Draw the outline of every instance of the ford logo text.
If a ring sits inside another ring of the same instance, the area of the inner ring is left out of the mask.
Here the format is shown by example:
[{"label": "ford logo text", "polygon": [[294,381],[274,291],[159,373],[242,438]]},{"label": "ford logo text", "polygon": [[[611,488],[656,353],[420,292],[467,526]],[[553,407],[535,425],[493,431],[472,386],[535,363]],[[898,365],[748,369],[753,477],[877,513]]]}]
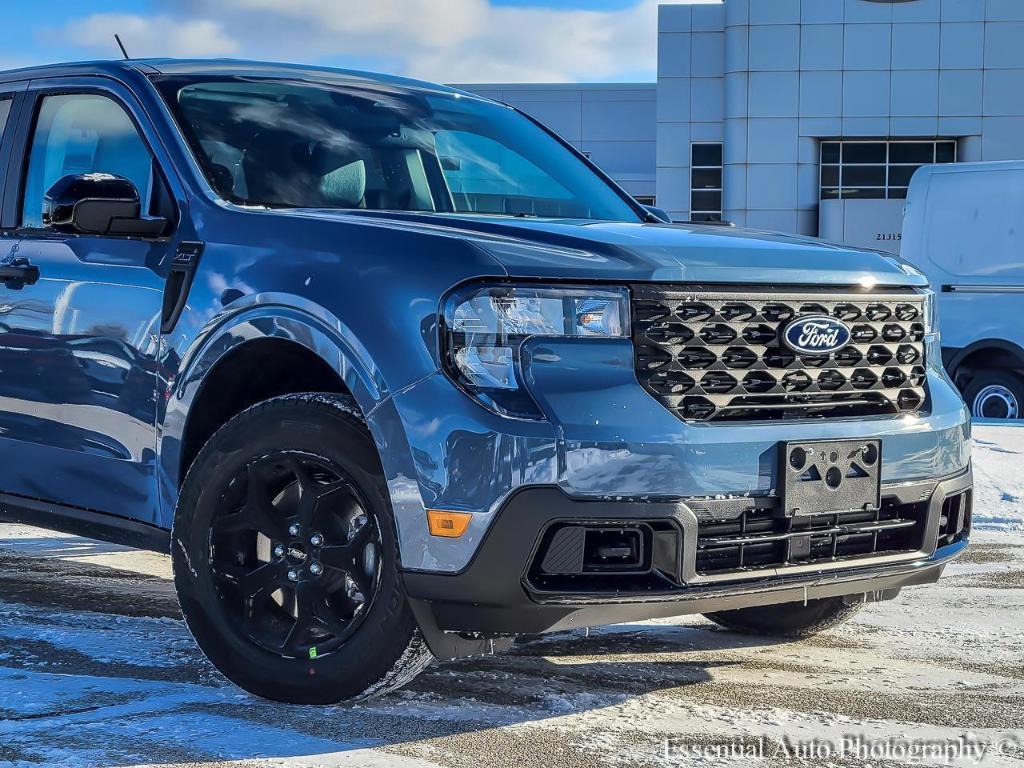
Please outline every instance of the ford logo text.
[{"label": "ford logo text", "polygon": [[835,352],[846,346],[851,338],[850,329],[841,321],[825,316],[801,317],[787,325],[784,332],[784,342],[791,349],[799,354],[822,355]]}]

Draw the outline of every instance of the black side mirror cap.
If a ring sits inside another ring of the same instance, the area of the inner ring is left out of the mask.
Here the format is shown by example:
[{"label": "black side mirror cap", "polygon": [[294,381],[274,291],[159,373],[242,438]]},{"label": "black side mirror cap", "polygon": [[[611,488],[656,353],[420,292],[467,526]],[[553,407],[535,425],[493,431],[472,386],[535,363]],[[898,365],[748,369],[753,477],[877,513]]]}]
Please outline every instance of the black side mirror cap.
[{"label": "black side mirror cap", "polygon": [[149,237],[161,236],[167,228],[167,220],[159,217],[142,217],[140,196],[134,182],[110,173],[90,173],[66,175],[57,180],[44,195],[42,210],[42,219],[44,226],[63,232],[98,235],[121,235]]},{"label": "black side mirror cap", "polygon": [[660,208],[649,205],[642,205],[643,208],[653,217],[659,221],[665,223],[673,223],[671,218],[667,212]]}]

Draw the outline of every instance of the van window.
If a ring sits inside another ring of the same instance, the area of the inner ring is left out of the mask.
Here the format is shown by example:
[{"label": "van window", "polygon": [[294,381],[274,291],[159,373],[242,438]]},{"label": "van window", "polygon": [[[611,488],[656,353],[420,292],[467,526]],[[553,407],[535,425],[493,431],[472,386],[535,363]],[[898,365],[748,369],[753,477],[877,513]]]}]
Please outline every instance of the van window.
[{"label": "van window", "polygon": [[114,174],[131,180],[138,189],[144,211],[149,209],[153,169],[152,159],[134,124],[122,107],[110,98],[94,94],[49,95],[43,99],[33,136],[23,198],[22,227],[40,228],[43,196],[56,181],[65,175],[98,172]]},{"label": "van window", "polygon": [[1024,278],[1024,226],[1021,221],[1020,211],[1024,202],[1024,171],[1014,169],[992,170],[983,171],[933,172],[926,202],[927,208],[923,230],[928,233],[925,252],[934,264],[952,275],[960,276]]}]

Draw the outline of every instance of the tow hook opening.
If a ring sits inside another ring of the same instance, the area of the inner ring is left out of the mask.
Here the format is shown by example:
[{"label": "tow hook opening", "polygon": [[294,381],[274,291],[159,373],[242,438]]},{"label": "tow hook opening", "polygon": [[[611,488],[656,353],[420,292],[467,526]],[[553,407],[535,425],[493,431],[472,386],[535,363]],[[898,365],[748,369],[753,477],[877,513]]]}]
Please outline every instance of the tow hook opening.
[{"label": "tow hook opening", "polygon": [[643,570],[644,560],[644,541],[639,529],[611,528],[613,529],[586,529],[584,536],[583,572],[624,571]]}]

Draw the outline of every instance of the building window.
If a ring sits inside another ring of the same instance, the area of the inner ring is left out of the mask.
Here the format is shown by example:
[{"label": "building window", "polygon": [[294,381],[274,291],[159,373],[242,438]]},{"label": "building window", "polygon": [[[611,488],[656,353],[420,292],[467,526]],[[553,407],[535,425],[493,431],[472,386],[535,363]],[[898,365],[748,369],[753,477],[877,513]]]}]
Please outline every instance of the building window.
[{"label": "building window", "polygon": [[956,142],[951,140],[904,141],[859,140],[855,141],[825,141],[821,143],[821,199],[905,199],[912,174],[921,166],[927,164],[956,162]]},{"label": "building window", "polygon": [[642,205],[655,206],[656,204],[656,198],[653,196],[649,196],[637,195],[634,199]]},{"label": "building window", "polygon": [[691,145],[691,172],[690,217],[691,221],[722,221],[722,166],[723,152],[721,143],[696,143]]}]

